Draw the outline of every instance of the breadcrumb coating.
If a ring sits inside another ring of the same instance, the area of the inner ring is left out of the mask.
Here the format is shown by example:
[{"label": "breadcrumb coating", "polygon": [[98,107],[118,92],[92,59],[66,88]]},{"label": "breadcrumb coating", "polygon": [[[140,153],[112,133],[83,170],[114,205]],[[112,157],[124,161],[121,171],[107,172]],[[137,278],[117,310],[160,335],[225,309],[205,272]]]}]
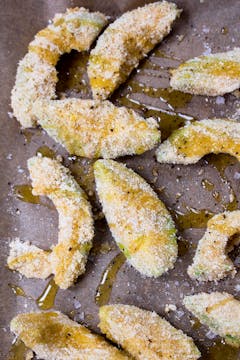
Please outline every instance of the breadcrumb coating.
[{"label": "breadcrumb coating", "polygon": [[10,242],[10,253],[7,262],[8,267],[12,270],[16,270],[25,276],[31,279],[31,277],[44,279],[51,275],[52,271],[52,267],[50,257],[50,252],[41,249],[33,245],[28,242],[23,242],[18,239]]},{"label": "breadcrumb coating", "polygon": [[102,332],[111,340],[117,343],[137,360],[192,360],[200,358],[201,354],[195,345],[192,339],[179,330],[175,328],[168,322],[159,316],[154,312],[144,310],[134,306],[117,304],[115,305],[108,305],[101,307],[99,312],[100,320],[99,326]]},{"label": "breadcrumb coating", "polygon": [[134,154],[140,154],[154,147],[160,138],[160,134],[156,120],[152,118],[146,120],[132,110],[122,107],[118,108],[109,102],[75,99],[55,100],[55,87],[57,80],[57,73],[55,67],[60,55],[73,49],[80,51],[88,50],[92,43],[106,23],[106,17],[99,13],[91,13],[83,8],[67,9],[66,14],[57,14],[50,25],[38,33],[30,44],[28,53],[19,64],[15,85],[12,91],[12,105],[14,114],[24,127],[30,127],[39,123],[55,140],[60,142],[71,154],[93,158],[103,157],[108,158]]},{"label": "breadcrumb coating", "polygon": [[184,303],[185,307],[191,312],[199,319],[201,323],[209,327],[211,331],[224,338],[226,343],[235,347],[240,347],[240,301],[236,300],[232,295],[225,292],[222,293],[218,292],[213,292],[209,294],[205,293],[201,293],[194,295],[184,297]]},{"label": "breadcrumb coating", "polygon": [[202,56],[191,59],[180,65],[176,70],[172,70],[172,76],[170,82],[171,87],[177,90],[193,94],[200,95],[217,96],[232,92],[240,87],[240,48],[235,48],[232,50],[227,52],[212,54],[206,56]]},{"label": "breadcrumb coating", "polygon": [[88,74],[94,99],[107,99],[118,86],[125,81],[133,69],[138,66],[140,60],[150,51],[170,32],[172,24],[181,12],[174,3],[163,1],[161,2],[155,2],[125,13],[108,27],[99,38],[95,47],[90,54],[88,69]]},{"label": "breadcrumb coating", "polygon": [[240,210],[229,212],[225,212],[214,216],[208,221],[206,233],[204,235],[200,240],[193,260],[193,264],[188,267],[188,273],[191,278],[201,281],[208,281],[219,280],[230,274],[233,276],[237,273],[233,263],[229,257],[228,257],[226,248],[229,238],[240,231]]},{"label": "breadcrumb coating", "polygon": [[163,163],[184,164],[186,165],[195,163],[204,156],[210,153],[227,153],[235,157],[240,161],[240,122],[226,119],[207,119],[188,124],[172,133],[170,137],[160,145],[156,152],[157,161]]},{"label": "breadcrumb coating", "polygon": [[154,118],[145,119],[132,110],[124,107],[116,107],[110,101],[86,100],[70,98],[65,100],[45,101],[36,102],[34,106],[34,112],[36,115],[38,122],[48,133],[52,137],[66,148],[70,154],[92,158],[96,158],[100,157],[107,158],[113,158],[125,155],[140,154],[154,147],[160,139],[160,133],[157,122]]},{"label": "breadcrumb coating", "polygon": [[58,79],[55,67],[59,58],[63,53],[67,53],[74,49],[78,51],[87,51],[100,32],[107,22],[106,16],[98,12],[92,13],[88,10],[84,8],[77,8],[67,9],[66,13],[62,14],[56,14],[51,23],[44,29],[38,32],[33,40],[29,45],[28,52],[20,62],[18,66],[15,85],[12,91],[11,102],[14,115],[23,127],[32,127],[36,125],[36,120],[32,108],[35,101],[39,99],[55,99],[55,87]]},{"label": "breadcrumb coating", "polygon": [[[60,164],[57,160],[39,156],[28,159],[28,166],[31,176],[34,195],[44,195],[49,197],[55,205],[59,215],[59,225],[58,244],[52,247],[52,252],[45,252],[37,247],[19,243],[13,243],[8,261],[8,265],[11,269],[18,270],[28,277],[39,277],[44,278],[53,272],[54,276],[54,281],[60,288],[65,289],[72,285],[79,275],[84,273],[88,254],[92,244],[92,239],[94,234],[91,208],[85,194],[78,184],[70,174],[67,168]],[[46,262],[50,264],[41,274],[41,270]],[[35,264],[38,264],[39,268],[37,271]]]},{"label": "breadcrumb coating", "polygon": [[85,327],[71,320],[60,312],[52,311],[50,312],[42,312],[19,314],[12,320],[10,325],[11,331],[21,339],[27,347],[31,348],[40,359],[63,360],[125,360],[130,359],[129,357],[106,341],[103,337],[93,333]]},{"label": "breadcrumb coating", "polygon": [[163,203],[159,200],[157,196],[148,184],[138,175],[124,165],[111,160],[98,160],[94,165],[94,171],[97,191],[104,213],[113,236],[119,247],[124,253],[129,263],[144,275],[148,276],[157,277],[173,267],[177,257],[176,229],[170,214]]}]

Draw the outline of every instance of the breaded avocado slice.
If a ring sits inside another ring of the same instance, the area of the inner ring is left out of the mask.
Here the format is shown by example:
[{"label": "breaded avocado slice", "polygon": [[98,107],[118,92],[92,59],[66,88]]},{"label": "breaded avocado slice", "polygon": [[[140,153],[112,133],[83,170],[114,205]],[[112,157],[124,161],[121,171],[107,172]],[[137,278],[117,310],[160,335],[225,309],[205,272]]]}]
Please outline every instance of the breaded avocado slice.
[{"label": "breaded avocado slice", "polygon": [[50,312],[42,312],[19,314],[11,321],[10,327],[11,331],[21,339],[27,347],[33,350],[39,358],[55,360],[91,360],[95,359],[102,360],[127,360],[129,357],[109,343],[102,337],[91,332],[85,327],[71,320],[60,312],[52,311]]},{"label": "breaded avocado slice", "polygon": [[140,154],[151,149],[157,144],[160,139],[160,133],[157,122],[154,118],[145,119],[137,113],[132,110],[125,107],[117,107],[108,101],[86,100],[70,98],[69,99],[50,101],[40,101],[35,103],[34,110],[38,123],[46,130],[49,135],[64,146],[70,154],[92,158],[114,158],[125,155]]},{"label": "breaded avocado slice", "polygon": [[240,347],[240,301],[236,300],[231,294],[224,292],[213,292],[209,294],[207,293],[201,293],[194,295],[184,297],[184,303],[185,307],[197,317],[201,323],[209,327],[211,331],[219,335],[225,339],[226,343],[235,347]]},{"label": "breaded avocado slice", "polygon": [[163,163],[186,164],[194,164],[204,156],[210,153],[226,153],[235,157],[240,161],[240,122],[224,119],[208,119],[191,123],[173,132],[170,137],[159,146],[156,152],[156,155],[158,162]]},{"label": "breaded avocado slice", "polygon": [[80,275],[85,272],[85,267],[89,252],[92,246],[92,239],[94,235],[93,222],[91,207],[84,192],[70,173],[68,169],[61,164],[58,160],[40,156],[36,156],[28,159],[28,166],[32,183],[34,195],[43,195],[48,197],[56,207],[59,215],[59,225],[58,244],[52,247],[50,252],[39,249],[35,246],[15,241],[11,243],[11,250],[8,259],[8,265],[10,269],[18,271],[28,277],[44,278],[53,272],[55,282],[60,288],[65,289],[72,285],[78,277]]},{"label": "breaded avocado slice", "polygon": [[134,306],[117,304],[102,306],[99,311],[100,321],[99,326],[102,332],[111,340],[117,343],[137,360],[191,360],[198,359],[201,355],[191,338],[184,334],[182,331],[175,328],[167,321],[159,316],[154,312],[144,310]]},{"label": "breaded avocado slice", "polygon": [[133,69],[138,66],[140,60],[160,42],[170,31],[174,20],[179,16],[181,12],[174,3],[165,1],[154,2],[125,13],[110,25],[107,28],[99,38],[95,47],[90,54],[88,69],[88,74],[94,99],[107,99],[115,89],[127,79]]},{"label": "breaded avocado slice", "polygon": [[213,96],[222,95],[233,91],[240,88],[240,48],[235,48],[230,51],[202,56],[191,59],[182,64],[176,69],[172,71],[172,76],[170,82],[171,88],[192,94]]},{"label": "breaded avocado slice", "polygon": [[97,191],[104,213],[113,236],[120,249],[123,251],[129,263],[145,276],[157,277],[173,267],[177,256],[177,250],[176,231],[174,223],[167,209],[144,179],[143,179],[133,171],[124,165],[111,160],[98,160],[94,165],[94,171]]},{"label": "breaded avocado slice", "polygon": [[199,241],[195,256],[194,257],[192,265],[188,267],[188,273],[191,278],[201,281],[212,281],[219,280],[230,274],[233,276],[237,273],[233,263],[227,254],[227,250],[226,248],[229,238],[235,234],[240,232],[240,210],[229,212],[225,212],[215,215],[208,221],[206,233],[204,235]]}]

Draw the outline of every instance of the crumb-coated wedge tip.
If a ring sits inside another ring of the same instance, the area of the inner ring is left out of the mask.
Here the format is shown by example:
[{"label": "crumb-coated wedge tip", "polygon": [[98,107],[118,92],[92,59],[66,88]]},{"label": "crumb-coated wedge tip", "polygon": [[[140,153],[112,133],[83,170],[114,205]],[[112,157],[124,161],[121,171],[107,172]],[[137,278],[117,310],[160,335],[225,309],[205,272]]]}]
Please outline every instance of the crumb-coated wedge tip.
[{"label": "crumb-coated wedge tip", "polygon": [[10,244],[10,255],[8,258],[8,264],[9,268],[16,270],[28,277],[45,278],[53,272],[55,282],[60,288],[65,289],[74,284],[78,276],[84,273],[89,250],[91,249],[94,232],[93,225],[93,219],[90,205],[84,192],[66,168],[59,161],[46,157],[36,156],[28,159],[28,166],[33,187],[32,191],[34,195],[43,195],[48,197],[56,207],[59,215],[59,225],[58,244],[54,246],[48,251],[42,250],[33,245],[16,241]]},{"label": "crumb-coated wedge tip", "polygon": [[161,2],[155,2],[125,13],[119,18],[107,27],[107,28],[99,38],[96,47],[91,51],[89,60],[88,73],[94,99],[107,99],[118,86],[125,81],[133,69],[138,65],[140,60],[158,43],[170,32],[172,24],[181,12],[174,3],[163,1]]},{"label": "crumb-coated wedge tip", "polygon": [[20,241],[20,239],[15,239],[10,244],[10,250],[9,255],[7,259],[7,264],[9,269],[17,271],[29,278],[39,278],[44,279],[48,277],[48,276],[52,274],[51,253],[50,251],[43,250],[27,242]]},{"label": "crumb-coated wedge tip", "polygon": [[107,305],[100,308],[99,312],[100,322],[99,326],[102,332],[111,340],[117,343],[137,360],[191,360],[198,359],[201,355],[191,338],[184,334],[182,331],[175,328],[167,321],[159,316],[154,312],[144,310],[134,306],[117,304],[115,305]]},{"label": "crumb-coated wedge tip", "polygon": [[203,237],[199,241],[195,256],[194,257],[192,265],[188,267],[188,273],[191,278],[201,281],[214,281],[222,279],[231,273],[232,277],[236,274],[236,270],[232,261],[227,254],[227,245],[230,237],[240,232],[240,210],[229,212],[225,212],[214,216],[207,222],[207,229]]},{"label": "crumb-coated wedge tip", "polygon": [[97,192],[108,224],[114,238],[119,247],[124,253],[129,263],[145,276],[157,277],[173,267],[177,257],[177,252],[176,231],[174,223],[167,209],[144,179],[123,164],[118,163],[112,160],[97,160],[94,165],[94,172]]},{"label": "crumb-coated wedge tip", "polygon": [[224,338],[226,343],[235,347],[240,347],[240,302],[231,295],[225,292],[213,292],[211,293],[201,293],[194,295],[184,297],[184,303],[185,307],[197,317],[201,323],[209,327],[211,331]]},{"label": "crumb-coated wedge tip", "polygon": [[163,163],[184,164],[186,165],[195,163],[204,156],[210,153],[226,153],[235,157],[240,161],[240,122],[226,119],[208,119],[191,123],[173,132],[168,139],[159,146],[156,152],[157,161]]},{"label": "crumb-coated wedge tip", "polygon": [[140,154],[153,148],[160,139],[160,133],[157,122],[154,118],[145,119],[132,110],[124,107],[116,107],[110,101],[85,100],[72,98],[63,100],[47,101],[36,102],[34,108],[34,112],[39,123],[48,133],[52,137],[66,148],[70,154],[92,158],[114,158],[125,155]]},{"label": "crumb-coated wedge tip", "polygon": [[20,314],[13,318],[10,325],[11,331],[21,339],[27,347],[33,350],[39,358],[47,360],[97,360],[127,360],[129,357],[109,343],[102,337],[91,332],[85,327],[71,320],[66,316],[59,312],[52,311],[50,312],[41,312]]},{"label": "crumb-coated wedge tip", "polygon": [[227,52],[212,54],[206,56],[202,56],[191,59],[182,64],[176,69],[172,71],[172,76],[170,82],[171,88],[192,94],[213,96],[222,95],[233,91],[240,88],[240,48],[233,48],[235,49]]},{"label": "crumb-coated wedge tip", "polygon": [[47,27],[36,34],[34,39],[29,45],[28,52],[18,65],[15,84],[12,91],[11,102],[14,114],[23,127],[32,127],[36,125],[36,120],[31,108],[37,99],[55,99],[55,87],[58,79],[55,67],[60,57],[63,53],[67,53],[74,49],[78,51],[87,51],[99,33],[107,22],[106,16],[98,12],[91,13],[87,8],[77,8],[67,9],[66,13],[56,15]]}]

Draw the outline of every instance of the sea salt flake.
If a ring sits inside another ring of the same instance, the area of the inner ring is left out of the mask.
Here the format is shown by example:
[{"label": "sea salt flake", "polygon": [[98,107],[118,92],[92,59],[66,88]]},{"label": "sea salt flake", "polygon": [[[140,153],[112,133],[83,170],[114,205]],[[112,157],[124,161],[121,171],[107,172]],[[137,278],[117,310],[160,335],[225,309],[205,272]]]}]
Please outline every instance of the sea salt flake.
[{"label": "sea salt flake", "polygon": [[216,103],[217,105],[221,105],[225,104],[225,98],[221,96],[217,96],[216,99]]},{"label": "sea salt flake", "polygon": [[10,152],[6,157],[7,160],[12,160],[13,156]]},{"label": "sea salt flake", "polygon": [[240,292],[240,284],[237,284],[235,287],[235,291]]},{"label": "sea salt flake", "polygon": [[236,172],[234,175],[234,179],[237,180],[239,180],[240,178],[240,172]]},{"label": "sea salt flake", "polygon": [[81,303],[76,299],[74,299],[74,307],[75,309],[79,309],[81,307]]},{"label": "sea salt flake", "polygon": [[176,311],[177,309],[176,305],[172,304],[166,304],[165,307],[165,312],[168,313],[171,311]]},{"label": "sea salt flake", "polygon": [[202,30],[204,34],[205,33],[209,33],[210,31],[209,27],[208,27],[205,25],[204,24],[202,29],[204,30]]},{"label": "sea salt flake", "polygon": [[211,331],[208,331],[206,335],[208,339],[212,340],[213,339],[216,337],[216,334]]},{"label": "sea salt flake", "polygon": [[7,112],[8,115],[11,120],[14,116],[13,112]]}]

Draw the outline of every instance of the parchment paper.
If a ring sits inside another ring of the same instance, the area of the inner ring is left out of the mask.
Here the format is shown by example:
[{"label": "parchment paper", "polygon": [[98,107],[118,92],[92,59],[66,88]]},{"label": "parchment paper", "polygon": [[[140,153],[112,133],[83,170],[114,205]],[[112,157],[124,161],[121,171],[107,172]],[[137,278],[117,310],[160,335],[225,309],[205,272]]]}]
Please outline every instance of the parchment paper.
[{"label": "parchment paper", "polygon": [[[49,19],[57,12],[64,12],[66,7],[82,6],[101,11],[113,18],[128,10],[148,2],[139,0],[100,1],[28,0],[2,0],[0,29],[1,47],[0,57],[1,89],[0,124],[1,128],[0,141],[1,174],[0,183],[0,246],[1,270],[0,327],[1,335],[0,358],[5,359],[13,338],[9,330],[9,322],[19,312],[38,310],[35,302],[27,298],[14,295],[8,284],[20,285],[28,295],[37,298],[46,285],[47,281],[27,279],[6,269],[6,262],[9,241],[17,237],[44,248],[57,241],[57,212],[52,208],[20,201],[14,194],[14,185],[30,183],[26,166],[27,159],[35,154],[39,147],[45,145],[64,157],[65,164],[71,164],[66,151],[38,129],[22,134],[19,123],[11,116],[10,93],[14,83],[17,64],[27,51],[27,47],[37,31],[46,26]],[[213,338],[207,327],[193,326],[191,322],[192,316],[182,307],[182,299],[184,295],[213,290],[228,291],[240,300],[239,272],[234,279],[228,278],[221,282],[202,285],[190,280],[186,273],[187,267],[191,262],[198,241],[204,233],[204,228],[190,228],[179,232],[179,237],[185,240],[186,251],[179,257],[173,270],[155,280],[144,278],[126,263],[121,267],[114,284],[110,301],[134,305],[155,311],[166,318],[174,325],[193,337],[203,354],[203,359],[207,359],[207,350],[218,338]],[[162,165],[156,163],[153,150],[141,156],[128,157],[120,159],[144,177],[152,186],[170,209],[188,213],[188,207],[198,209],[207,209],[216,213],[223,210],[222,203],[228,203],[231,190],[236,193],[237,200],[240,199],[239,188],[240,182],[239,178],[240,166],[236,161],[226,169],[225,174],[228,181],[224,180],[214,166],[208,164],[208,156],[193,166],[180,166]],[[177,5],[184,10],[181,17],[176,23],[171,34],[156,48],[160,51],[183,60],[205,53],[227,50],[239,45],[240,37],[240,4],[238,0],[176,0]],[[98,332],[98,307],[94,302],[95,293],[103,272],[109,262],[119,251],[112,238],[104,220],[97,220],[96,225],[95,249],[102,243],[109,243],[112,250],[108,252],[93,252],[90,257],[85,275],[81,277],[76,285],[65,291],[59,291],[56,298],[55,309],[60,310]],[[239,100],[232,95],[227,95],[223,98],[193,97],[191,101],[185,108],[176,110],[200,119],[208,117],[223,116],[237,117]],[[154,77],[148,76],[144,80],[148,85],[161,86],[161,79],[155,73]],[[214,190],[210,191],[203,187],[202,179],[207,179],[214,184]],[[165,304],[173,304],[177,307],[176,311],[165,313]],[[212,195],[213,191],[219,192],[223,201],[217,202]],[[61,62],[61,76],[64,77],[64,66]],[[225,355],[224,360],[233,359],[232,355]],[[159,106],[156,99],[152,99],[154,106]],[[70,91],[70,96],[78,96],[74,91]],[[92,195],[93,207],[98,207]]]}]

